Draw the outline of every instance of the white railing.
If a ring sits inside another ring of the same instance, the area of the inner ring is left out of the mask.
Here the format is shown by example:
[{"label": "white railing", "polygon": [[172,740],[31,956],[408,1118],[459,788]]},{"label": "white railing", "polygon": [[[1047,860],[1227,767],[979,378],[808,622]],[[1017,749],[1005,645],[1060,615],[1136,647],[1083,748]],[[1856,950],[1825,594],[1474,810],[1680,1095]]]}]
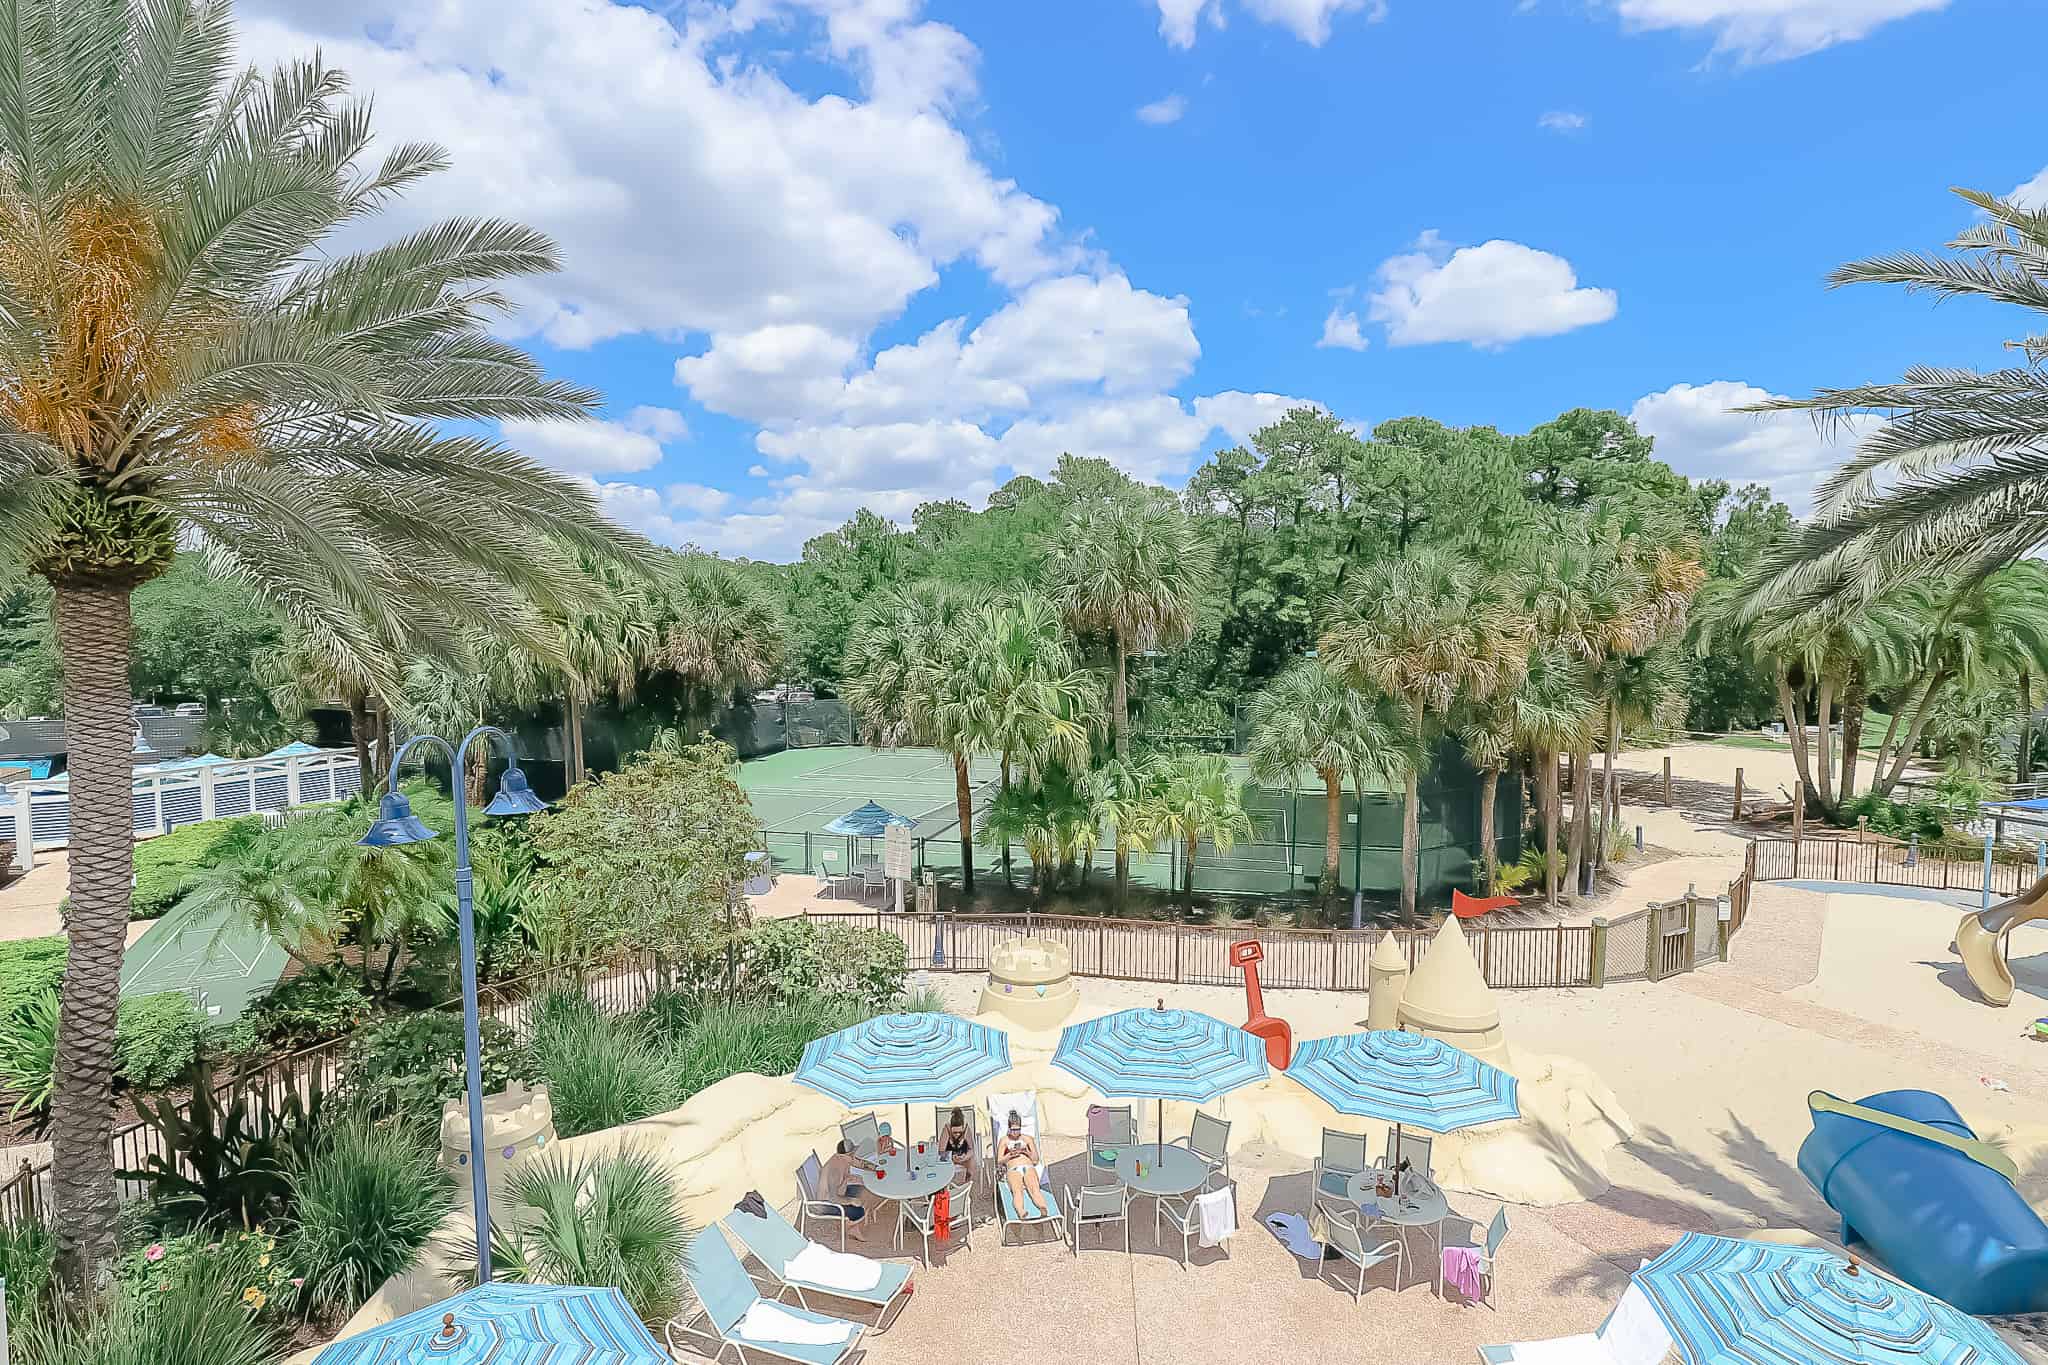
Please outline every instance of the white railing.
[{"label": "white railing", "polygon": [[[328,750],[310,754],[222,762],[137,772],[132,789],[133,830],[137,838],[149,838],[190,823],[245,814],[271,812],[340,799],[360,790],[360,777],[352,750]],[[13,842],[17,867],[32,868],[34,852],[68,846],[70,835],[70,802],[68,784],[59,780],[17,782],[0,789],[0,841]]]}]

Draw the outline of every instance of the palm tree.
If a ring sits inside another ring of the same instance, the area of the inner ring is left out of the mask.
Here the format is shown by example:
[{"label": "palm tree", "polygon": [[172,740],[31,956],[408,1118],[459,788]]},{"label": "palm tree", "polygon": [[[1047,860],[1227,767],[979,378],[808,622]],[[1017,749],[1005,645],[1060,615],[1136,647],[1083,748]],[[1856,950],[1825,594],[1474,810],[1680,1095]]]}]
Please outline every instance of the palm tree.
[{"label": "palm tree", "polygon": [[[1154,499],[1118,498],[1083,502],[1070,513],[1048,551],[1045,579],[1068,618],[1081,628],[1109,635],[1114,652],[1111,682],[1115,755],[1127,759],[1130,754],[1128,659],[1132,652],[1186,642],[1194,632],[1197,610],[1214,577],[1214,549],[1199,527],[1172,503]],[[1121,904],[1128,885],[1128,857],[1121,848],[1116,858],[1117,898]]]},{"label": "palm tree", "polygon": [[947,704],[947,683],[965,666],[959,650],[965,637],[961,628],[975,604],[950,586],[930,580],[893,587],[876,599],[850,632],[840,693],[873,742],[888,747],[905,744],[934,746],[947,752],[953,763],[956,781],[956,808],[965,895],[973,896],[974,811],[968,764],[974,738]]},{"label": "palm tree", "polygon": [[701,553],[680,555],[662,584],[663,606],[659,642],[651,652],[651,663],[721,701],[738,688],[759,688],[773,681],[783,663],[787,629],[778,603],[760,581],[733,565]]},{"label": "palm tree", "polygon": [[[1113,758],[1089,775],[1086,790],[1096,827],[1108,831],[1119,866],[1127,869],[1129,853],[1149,847],[1159,835],[1154,826],[1156,787],[1156,773],[1152,767],[1121,758]],[[1121,910],[1128,886],[1121,879],[1116,886],[1116,905]]]},{"label": "palm tree", "polygon": [[985,846],[1001,848],[1013,843],[1023,844],[1032,863],[1034,897],[1040,900],[1085,849],[1092,846],[1095,812],[1086,794],[1065,768],[1055,764],[1045,769],[1039,779],[999,792],[983,814],[978,839]]},{"label": "palm tree", "polygon": [[489,333],[506,300],[497,282],[555,268],[553,244],[518,224],[479,218],[432,224],[368,251],[332,242],[447,160],[431,144],[395,143],[373,168],[359,164],[372,139],[367,104],[345,99],[346,78],[314,59],[238,75],[229,6],[208,0],[22,5],[0,29],[0,484],[0,555],[52,584],[71,758],[70,946],[51,1127],[61,1263],[69,1285],[81,1290],[112,1250],[118,1202],[109,1145],[115,1016],[131,879],[130,595],[165,568],[181,539],[201,543],[292,618],[348,631],[458,577],[487,577],[545,602],[573,596],[571,576],[530,548],[543,535],[611,555],[625,543],[585,487],[460,426],[506,419],[584,419],[596,395],[544,377],[529,356]]},{"label": "palm tree", "polygon": [[1219,853],[1227,853],[1237,840],[1252,838],[1253,826],[1243,802],[1244,786],[1223,756],[1191,752],[1165,754],[1156,760],[1148,825],[1157,837],[1178,840],[1183,850],[1183,908],[1193,911],[1194,870],[1199,842],[1207,838]]},{"label": "palm tree", "polygon": [[[1503,599],[1489,592],[1476,592],[1468,575],[1451,556],[1432,548],[1376,565],[1354,580],[1348,592],[1328,606],[1321,653],[1329,668],[1355,686],[1377,688],[1395,699],[1403,709],[1409,746],[1420,756],[1437,718],[1445,716],[1459,699],[1482,700],[1513,685],[1525,663],[1524,622]],[[1405,773],[1401,911],[1408,920],[1416,915],[1419,868],[1418,762]]]},{"label": "palm tree", "polygon": [[1403,741],[1401,718],[1393,714],[1381,694],[1351,688],[1312,658],[1295,662],[1254,698],[1249,713],[1252,731],[1247,753],[1253,775],[1272,787],[1293,791],[1300,769],[1312,769],[1324,785],[1326,804],[1326,841],[1318,894],[1327,903],[1338,895],[1342,831],[1342,787],[1348,776],[1362,792],[1368,778],[1390,779],[1413,769],[1415,756]]},{"label": "palm tree", "polygon": [[1581,751],[1591,733],[1597,702],[1586,662],[1565,645],[1543,642],[1530,652],[1525,676],[1511,692],[1505,694],[1506,725],[1517,746],[1529,751],[1536,771],[1539,820],[1543,830],[1546,904],[1554,908],[1558,900],[1558,835],[1562,817],[1557,765],[1562,755]]},{"label": "palm tree", "polygon": [[[2026,365],[1988,372],[1928,367],[1911,367],[1898,382],[1819,391],[1807,398],[1771,400],[1752,411],[1806,410],[1833,428],[1858,432],[1857,452],[1819,489],[1815,516],[1766,564],[1764,590],[1775,597],[1869,596],[1931,567],[1974,577],[2023,557],[2048,534],[2048,337],[2036,334],[2008,344],[2026,354]],[[1895,253],[1844,265],[1831,274],[1830,284],[1888,283],[1946,298],[1978,298],[2048,313],[2048,213],[1987,194],[1959,189],[1954,191],[1983,216],[1947,243],[1954,256]]]}]

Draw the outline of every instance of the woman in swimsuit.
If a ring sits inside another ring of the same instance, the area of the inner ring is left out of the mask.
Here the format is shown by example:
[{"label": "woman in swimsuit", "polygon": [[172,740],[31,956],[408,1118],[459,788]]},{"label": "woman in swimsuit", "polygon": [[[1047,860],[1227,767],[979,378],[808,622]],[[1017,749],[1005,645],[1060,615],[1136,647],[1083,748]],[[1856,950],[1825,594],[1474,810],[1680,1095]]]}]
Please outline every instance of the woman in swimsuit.
[{"label": "woman in swimsuit", "polygon": [[1050,1217],[1050,1207],[1042,1191],[1038,1172],[1039,1152],[1034,1139],[1024,1133],[1021,1114],[1016,1109],[1007,1113],[1006,1132],[999,1145],[999,1157],[1016,1212],[1030,1215],[1034,1209],[1036,1217]]},{"label": "woman in swimsuit", "polygon": [[940,1135],[939,1143],[942,1154],[954,1164],[957,1172],[965,1174],[971,1184],[974,1177],[975,1157],[963,1110],[956,1107],[951,1112],[948,1121]]}]

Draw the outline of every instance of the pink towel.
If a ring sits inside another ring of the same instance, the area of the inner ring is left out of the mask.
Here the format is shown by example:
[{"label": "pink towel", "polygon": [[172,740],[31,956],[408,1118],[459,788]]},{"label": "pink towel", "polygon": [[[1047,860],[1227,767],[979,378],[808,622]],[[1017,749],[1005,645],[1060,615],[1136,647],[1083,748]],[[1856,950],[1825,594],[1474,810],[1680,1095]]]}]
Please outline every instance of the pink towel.
[{"label": "pink towel", "polygon": [[1110,1136],[1110,1116],[1106,1107],[1092,1104],[1087,1111],[1088,1135],[1092,1141],[1105,1141]]},{"label": "pink towel", "polygon": [[1480,1253],[1478,1248],[1469,1246],[1447,1246],[1442,1251],[1443,1277],[1446,1283],[1457,1288],[1468,1300],[1477,1301],[1482,1296],[1479,1269]]}]

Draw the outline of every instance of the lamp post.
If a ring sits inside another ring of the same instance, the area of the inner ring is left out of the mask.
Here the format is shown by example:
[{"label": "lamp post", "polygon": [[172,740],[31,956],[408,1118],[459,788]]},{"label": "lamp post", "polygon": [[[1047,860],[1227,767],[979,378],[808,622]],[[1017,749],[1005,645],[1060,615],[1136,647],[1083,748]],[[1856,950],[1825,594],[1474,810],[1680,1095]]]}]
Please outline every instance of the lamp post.
[{"label": "lamp post", "polygon": [[429,841],[438,835],[411,813],[408,799],[399,790],[398,775],[406,754],[422,743],[437,746],[450,760],[454,807],[459,938],[464,1024],[464,1046],[472,1189],[476,1228],[478,1284],[490,1281],[490,1233],[484,1138],[478,991],[468,817],[464,775],[468,748],[478,740],[500,740],[511,761],[485,814],[492,816],[528,815],[545,810],[546,805],[533,794],[520,767],[511,736],[494,726],[480,725],[454,746],[434,734],[414,736],[393,754],[386,794],[380,799],[379,817],[358,844],[369,847],[399,847]]}]

